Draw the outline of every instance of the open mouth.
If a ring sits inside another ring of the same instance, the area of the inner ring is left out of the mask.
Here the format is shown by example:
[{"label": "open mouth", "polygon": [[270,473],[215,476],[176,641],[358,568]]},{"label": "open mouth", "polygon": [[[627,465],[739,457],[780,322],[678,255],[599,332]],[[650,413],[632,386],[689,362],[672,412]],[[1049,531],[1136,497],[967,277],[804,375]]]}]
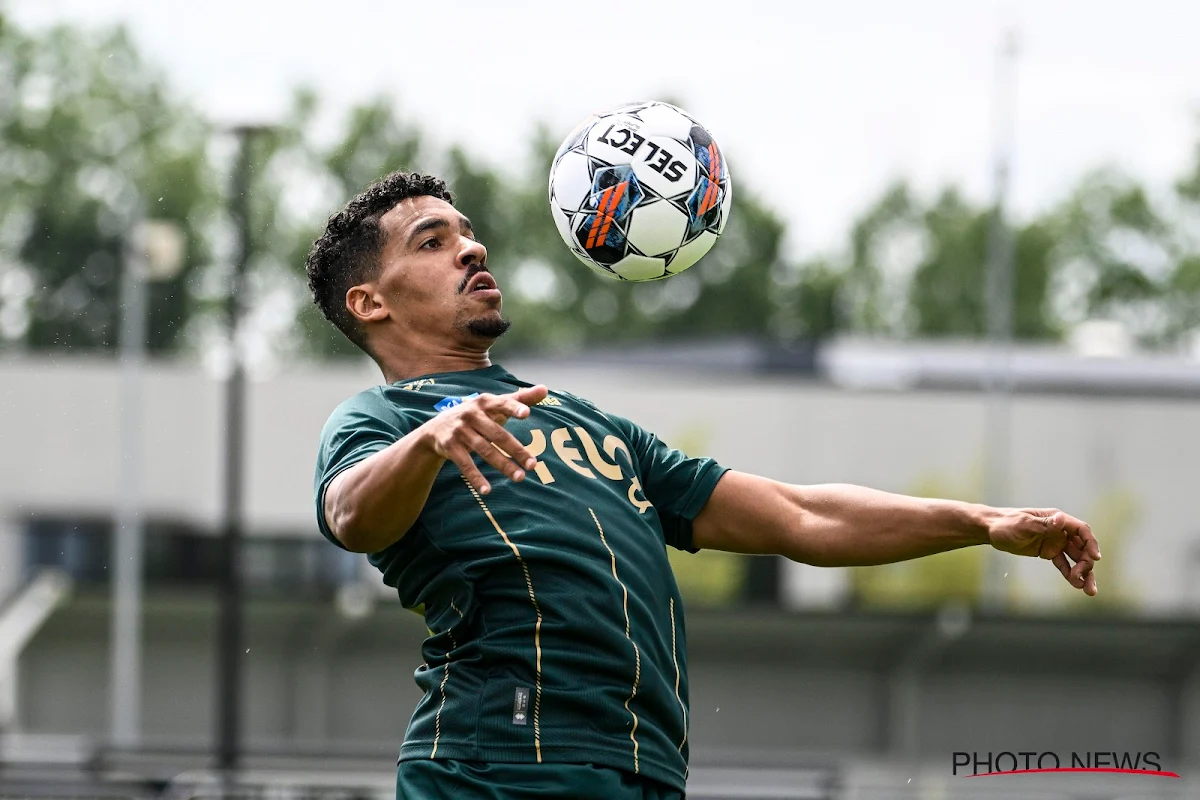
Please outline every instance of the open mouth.
[{"label": "open mouth", "polygon": [[465,288],[465,293],[472,293],[478,291],[497,290],[498,287],[494,279],[488,272],[480,271],[470,278]]}]

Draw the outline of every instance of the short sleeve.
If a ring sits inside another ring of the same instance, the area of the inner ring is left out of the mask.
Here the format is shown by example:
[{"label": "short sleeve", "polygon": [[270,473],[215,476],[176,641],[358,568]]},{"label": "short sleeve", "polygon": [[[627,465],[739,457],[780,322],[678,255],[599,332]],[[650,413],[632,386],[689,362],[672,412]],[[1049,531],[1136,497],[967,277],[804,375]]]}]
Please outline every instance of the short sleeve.
[{"label": "short sleeve", "polygon": [[321,433],[314,482],[317,523],[321,532],[328,540],[341,547],[341,543],[329,528],[324,512],[324,499],[327,488],[336,475],[373,454],[388,447],[414,428],[415,424],[373,392],[365,392],[346,401],[331,414]]},{"label": "short sleeve", "polygon": [[704,507],[720,478],[728,469],[710,458],[694,458],[669,446],[655,435],[624,418],[608,415],[611,420],[621,428],[630,444],[643,485],[643,494],[655,507],[659,514],[666,543],[681,550],[698,552],[692,543],[692,522]]}]

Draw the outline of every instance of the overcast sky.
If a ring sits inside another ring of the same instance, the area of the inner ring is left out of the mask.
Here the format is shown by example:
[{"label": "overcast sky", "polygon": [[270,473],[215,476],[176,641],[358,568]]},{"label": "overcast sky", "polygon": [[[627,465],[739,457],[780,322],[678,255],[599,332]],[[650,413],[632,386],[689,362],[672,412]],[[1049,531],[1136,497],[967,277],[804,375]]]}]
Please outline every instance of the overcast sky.
[{"label": "overcast sky", "polygon": [[726,153],[736,186],[753,186],[787,216],[794,244],[805,250],[839,247],[850,219],[892,178],[905,175],[924,191],[955,181],[978,199],[990,194],[993,77],[1000,31],[1010,24],[1020,30],[1015,163],[1011,202],[1020,215],[1051,205],[1086,169],[1106,162],[1119,165],[1162,190],[1185,167],[1200,130],[1200,2],[1096,0],[917,0],[677,2],[606,0],[602,3],[325,0],[9,0],[8,7],[22,24],[125,22],[149,57],[165,68],[177,86],[215,118],[263,118],[280,112],[292,86],[306,82],[342,105],[384,92],[437,139],[461,144],[496,163],[521,159],[537,119],[564,133],[586,114],[630,100],[673,96],[710,128]]}]

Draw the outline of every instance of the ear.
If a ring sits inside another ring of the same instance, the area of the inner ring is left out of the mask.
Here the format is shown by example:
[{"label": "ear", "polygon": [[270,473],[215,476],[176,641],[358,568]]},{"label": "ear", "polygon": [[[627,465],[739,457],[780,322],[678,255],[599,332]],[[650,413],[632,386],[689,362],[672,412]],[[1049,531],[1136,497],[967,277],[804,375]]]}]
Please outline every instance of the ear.
[{"label": "ear", "polygon": [[351,287],[346,294],[346,306],[351,316],[361,323],[382,321],[388,317],[390,312],[381,293],[373,283],[366,283]]}]

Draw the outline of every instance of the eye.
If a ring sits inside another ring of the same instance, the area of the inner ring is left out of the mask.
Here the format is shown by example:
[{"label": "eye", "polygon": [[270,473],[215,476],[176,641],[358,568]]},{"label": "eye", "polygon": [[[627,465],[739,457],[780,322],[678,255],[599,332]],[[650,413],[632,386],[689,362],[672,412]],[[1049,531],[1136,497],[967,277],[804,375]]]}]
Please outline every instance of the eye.
[{"label": "eye", "polygon": [[423,243],[421,246],[422,249],[435,249],[440,246],[440,240],[436,238],[431,238]]}]

